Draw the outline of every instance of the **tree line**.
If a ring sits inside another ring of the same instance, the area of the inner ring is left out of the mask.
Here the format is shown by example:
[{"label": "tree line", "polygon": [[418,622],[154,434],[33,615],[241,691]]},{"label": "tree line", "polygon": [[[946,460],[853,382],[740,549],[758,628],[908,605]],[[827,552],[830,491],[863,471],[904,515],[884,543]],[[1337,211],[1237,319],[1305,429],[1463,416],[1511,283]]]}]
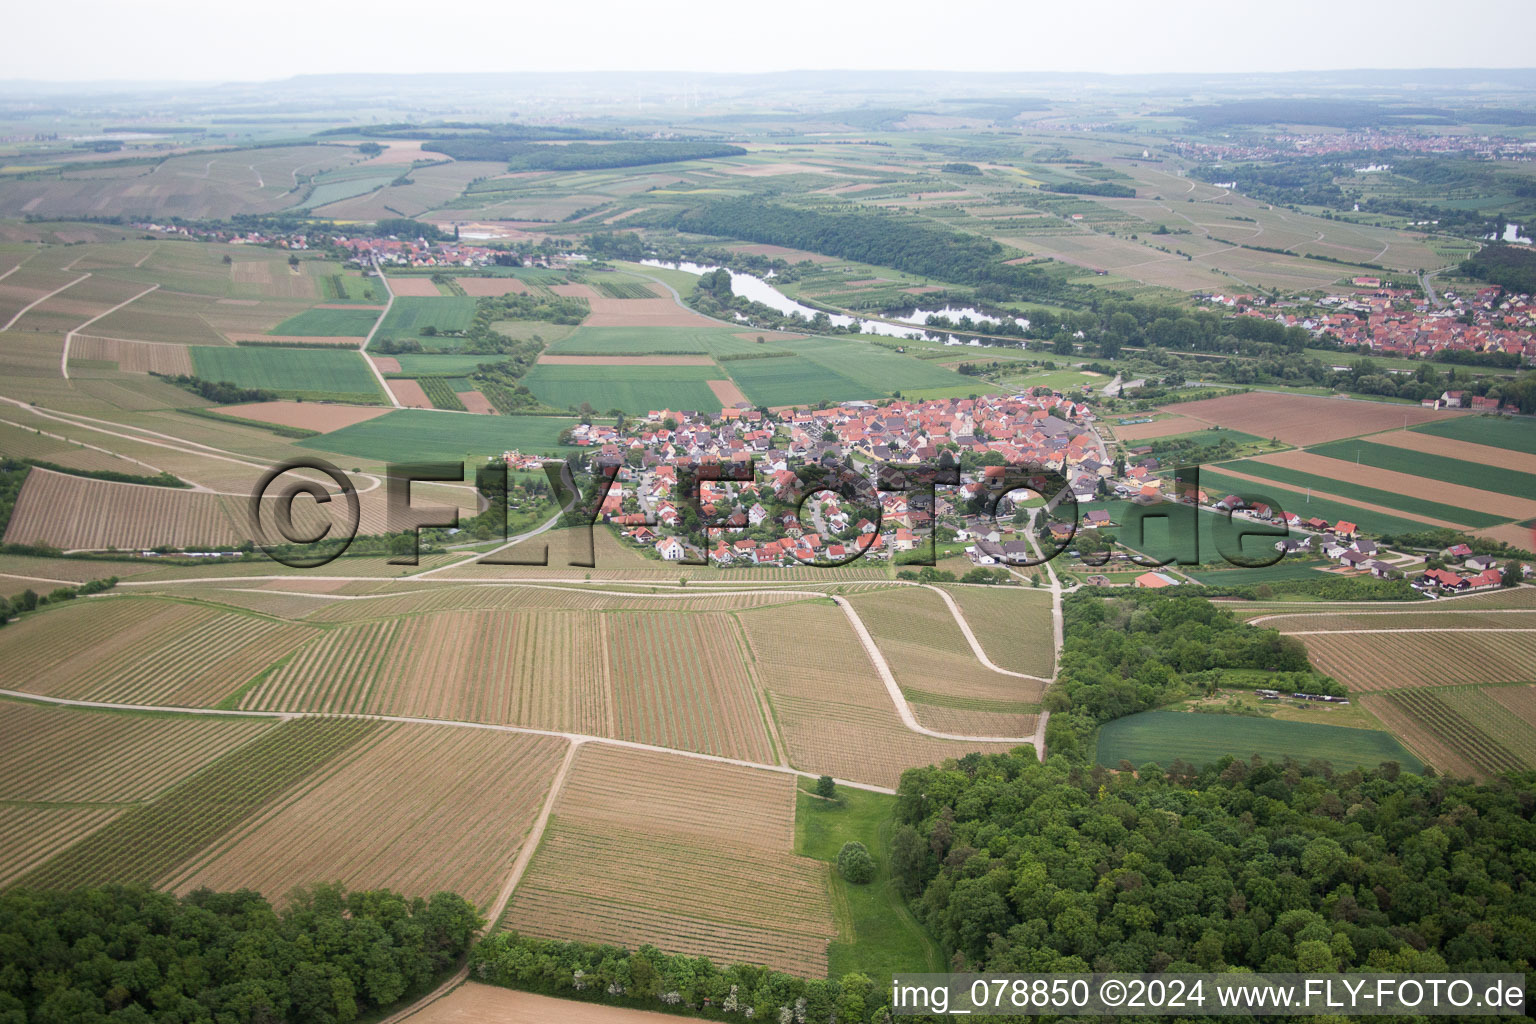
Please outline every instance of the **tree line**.
[{"label": "tree line", "polygon": [[203,888],[180,898],[144,887],[115,885],[65,891],[11,890],[0,895],[0,942],[5,966],[0,971],[0,1024],[136,1024],[153,1021],[343,1024],[425,988],[466,953],[482,921],[471,904],[451,892],[411,900],[387,890],[349,892],[330,884],[295,890],[280,912],[253,890],[218,894]]}]

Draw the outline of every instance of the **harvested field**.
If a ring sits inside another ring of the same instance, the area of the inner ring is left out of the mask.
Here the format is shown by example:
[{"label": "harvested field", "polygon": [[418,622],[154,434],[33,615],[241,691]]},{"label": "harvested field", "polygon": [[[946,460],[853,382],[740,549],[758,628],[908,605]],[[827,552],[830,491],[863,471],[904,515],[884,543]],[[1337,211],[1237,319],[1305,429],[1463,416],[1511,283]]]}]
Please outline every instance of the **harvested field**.
[{"label": "harvested field", "polygon": [[1536,632],[1482,632],[1452,629],[1427,632],[1351,633],[1311,635],[1302,638],[1315,666],[1340,680],[1353,691],[1368,692],[1401,688],[1496,682],[1520,682],[1536,678]]},{"label": "harvested field", "polygon": [[402,372],[401,364],[398,358],[392,356],[371,355],[367,357],[381,373],[397,373]]},{"label": "harvested field", "polygon": [[564,1024],[676,1024],[676,1016],[627,1008],[571,1001],[469,981],[412,1016],[412,1024],[548,1024],[553,1020]]},{"label": "harvested field", "polygon": [[529,290],[526,283],[516,277],[507,276],[503,277],[459,277],[454,279],[456,284],[470,297],[495,297],[513,293],[525,293]]},{"label": "harvested field", "polygon": [[1507,524],[1502,526],[1490,527],[1475,531],[1473,535],[1497,541],[1527,550],[1536,547],[1536,529],[1515,524]]},{"label": "harvested field", "polygon": [[945,588],[961,610],[975,636],[994,663],[1005,669],[1048,678],[1054,674],[1054,631],[1051,596],[1045,592],[1006,587],[959,587]]},{"label": "harvested field", "polygon": [[1181,417],[1215,424],[1265,438],[1276,438],[1292,445],[1308,445],[1413,425],[1447,417],[1454,414],[1412,406],[1306,395],[1252,392],[1179,404],[1165,410]]},{"label": "harvested field", "polygon": [[[203,606],[154,598],[106,598],[78,601],[34,615],[0,633],[0,658],[14,687],[42,695],[78,699],[183,706],[212,706],[273,661],[292,649],[310,632],[306,627]],[[81,636],[100,637],[97,642],[81,646]]]},{"label": "harvested field", "polygon": [[750,405],[749,401],[736,384],[729,380],[710,380],[705,382],[725,409],[741,405]]},{"label": "harvested field", "polygon": [[312,402],[273,401],[220,407],[222,413],[242,419],[324,432],[340,429],[384,415],[388,410],[382,407],[364,407]]},{"label": "harvested field", "polygon": [[562,365],[625,366],[657,365],[664,366],[711,366],[716,364],[710,356],[669,356],[663,355],[641,356],[605,356],[555,355],[543,354],[537,362],[547,365]]},{"label": "harvested field", "polygon": [[495,414],[496,410],[494,406],[484,394],[479,389],[456,393],[468,412],[480,414]]},{"label": "harvested field", "polygon": [[1521,520],[1536,517],[1536,500],[1445,482],[1427,474],[1423,476],[1372,467],[1368,454],[1359,464],[1309,452],[1282,452],[1257,458],[1255,462],[1277,465],[1326,478],[1347,479],[1355,483],[1400,494],[1417,496],[1441,503]]},{"label": "harvested field", "polygon": [[539,850],[508,907],[501,924],[527,934],[638,946],[648,941],[665,950],[731,962],[744,961],[819,976],[827,971],[826,945],[837,934],[825,864],[793,855],[795,784],[792,776],[665,755],[588,745],[580,750]]},{"label": "harvested field", "polygon": [[155,717],[4,701],[0,703],[0,801],[123,802],[146,799],[276,724],[271,720],[199,716]]},{"label": "harvested field", "polygon": [[495,899],[540,808],[567,744],[560,738],[422,725],[399,725],[317,784],[272,807],[177,869],[164,883],[180,893],[205,885],[221,891],[249,887],[277,897],[298,885],[337,880],[354,889],[390,888],[412,898],[446,890],[459,893],[484,912]]},{"label": "harvested field", "polygon": [[415,276],[390,276],[387,280],[388,289],[397,297],[439,297],[442,293],[430,277]]},{"label": "harvested field", "polygon": [[409,408],[432,409],[433,406],[419,382],[413,379],[390,379],[385,382],[396,399],[402,406]]},{"label": "harvested field", "polygon": [[639,299],[619,299],[601,295],[586,285],[578,284],[554,285],[551,290],[563,296],[585,298],[590,305],[591,313],[583,322],[584,327],[634,327],[639,326],[662,327],[693,327],[718,326],[717,322],[679,305],[671,298]]},{"label": "harvested field", "polygon": [[1373,435],[1372,442],[1456,459],[1467,462],[1513,470],[1536,475],[1536,454],[1522,452],[1438,436],[1426,431],[1404,431],[1400,430]]},{"label": "harvested field", "polygon": [[1202,429],[1208,425],[1206,422],[1175,414],[1165,418],[1146,423],[1121,426],[1111,423],[1107,425],[1117,440],[1124,442],[1158,438],[1186,433]]},{"label": "harvested field", "polygon": [[6,886],[95,830],[110,822],[122,812],[122,808],[0,805],[0,887]]}]

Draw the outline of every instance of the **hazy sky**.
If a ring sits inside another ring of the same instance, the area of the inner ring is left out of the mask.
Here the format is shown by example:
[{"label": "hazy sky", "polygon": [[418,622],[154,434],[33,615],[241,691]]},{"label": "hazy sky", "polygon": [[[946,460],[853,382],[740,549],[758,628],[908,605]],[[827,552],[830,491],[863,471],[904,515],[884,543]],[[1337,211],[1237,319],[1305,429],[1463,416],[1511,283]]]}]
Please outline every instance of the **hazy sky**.
[{"label": "hazy sky", "polygon": [[660,3],[641,0],[448,0],[444,2],[285,0],[225,3],[214,0],[78,0],[49,3],[8,0],[0,22],[11,41],[0,77],[72,81],[108,79],[265,80],[318,71],[565,71],[610,70],[763,71],[809,68],[1022,71],[1205,72],[1379,68],[1531,66],[1528,43],[1536,26],[1536,1],[1523,0],[1284,0],[1278,3],[1249,0],[1088,0],[845,1],[841,0],[674,0]]}]

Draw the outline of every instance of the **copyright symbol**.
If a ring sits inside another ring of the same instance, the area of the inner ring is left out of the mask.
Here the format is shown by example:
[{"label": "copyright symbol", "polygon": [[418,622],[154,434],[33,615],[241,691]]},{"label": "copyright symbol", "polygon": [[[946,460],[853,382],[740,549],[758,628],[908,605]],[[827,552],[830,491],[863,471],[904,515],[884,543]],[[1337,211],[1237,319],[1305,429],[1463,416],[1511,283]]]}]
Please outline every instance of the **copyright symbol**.
[{"label": "copyright symbol", "polygon": [[1101,987],[1100,994],[1101,1002],[1106,1006],[1120,1006],[1126,998],[1126,987],[1124,983],[1113,978],[1105,981]]},{"label": "copyright symbol", "polygon": [[[311,568],[325,565],[346,551],[360,526],[360,503],[357,491],[350,478],[331,463],[319,458],[292,459],[274,466],[259,480],[249,499],[249,513],[254,541],[272,559],[293,568]],[[283,483],[279,478],[297,470],[308,470],[327,475],[346,500],[346,518],[339,527],[327,518],[324,508],[333,502],[332,492],[317,480],[295,477]],[[341,541],[328,550],[305,552],[288,551],[285,547],[314,545],[329,539]],[[306,522],[303,526],[295,522],[295,502],[300,494],[308,495],[315,504],[308,507],[300,506],[300,518]]]}]

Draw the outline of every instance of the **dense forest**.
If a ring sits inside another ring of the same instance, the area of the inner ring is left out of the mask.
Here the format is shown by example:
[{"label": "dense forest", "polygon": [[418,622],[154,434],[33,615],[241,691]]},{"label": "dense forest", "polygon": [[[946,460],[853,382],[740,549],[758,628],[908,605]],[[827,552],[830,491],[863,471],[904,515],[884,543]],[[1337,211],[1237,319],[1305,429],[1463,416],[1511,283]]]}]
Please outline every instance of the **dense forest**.
[{"label": "dense forest", "polygon": [[1042,190],[1055,193],[1074,195],[1083,195],[1120,198],[1134,198],[1136,193],[1133,187],[1107,182],[1062,182],[1060,183],[1041,185]]},{"label": "dense forest", "polygon": [[1509,292],[1527,294],[1536,293],[1536,252],[1529,246],[1502,244],[1484,245],[1476,255],[1460,264],[1459,272],[1499,286]]},{"label": "dense forest", "polygon": [[[1058,683],[1047,690],[1043,702],[1052,713],[1045,733],[1049,751],[1076,760],[1092,759],[1092,733],[1104,722],[1158,706],[1196,689],[1204,680],[1203,673],[1225,669],[1258,669],[1277,672],[1308,673],[1310,666],[1302,643],[1271,630],[1248,626],[1201,596],[1129,589],[1108,597],[1090,589],[1063,600],[1064,642],[1060,657]],[[1320,677],[1307,681],[1310,692],[1343,692],[1330,680]]]},{"label": "dense forest", "polygon": [[1012,298],[1042,299],[1069,295],[1071,287],[1037,267],[1005,262],[1019,254],[986,237],[949,230],[915,218],[854,211],[807,210],[749,199],[710,202],[679,217],[675,225],[681,231],[779,245],[898,269],[907,273],[952,282],[999,286]]},{"label": "dense forest", "polygon": [[481,922],[473,906],[450,892],[412,901],[386,890],[347,892],[336,886],[319,885],[296,892],[280,913],[256,892],[217,893],[201,889],[181,898],[137,886],[109,886],[61,892],[10,890],[0,896],[0,1024],[133,1024],[154,1021],[340,1024],[421,990],[466,953]]},{"label": "dense forest", "polygon": [[1397,766],[1335,774],[1327,766],[1224,759],[1197,773],[1176,761],[1167,774],[1150,765],[1135,774],[1077,767],[1058,757],[1041,766],[1026,749],[1013,755],[969,755],[957,764],[908,771],[900,784],[891,868],[915,910],[941,943],[954,969],[1009,971],[1197,971],[1244,967],[1273,972],[1342,971],[1530,971],[1536,952],[1536,773],[1483,786],[1397,771]]}]

